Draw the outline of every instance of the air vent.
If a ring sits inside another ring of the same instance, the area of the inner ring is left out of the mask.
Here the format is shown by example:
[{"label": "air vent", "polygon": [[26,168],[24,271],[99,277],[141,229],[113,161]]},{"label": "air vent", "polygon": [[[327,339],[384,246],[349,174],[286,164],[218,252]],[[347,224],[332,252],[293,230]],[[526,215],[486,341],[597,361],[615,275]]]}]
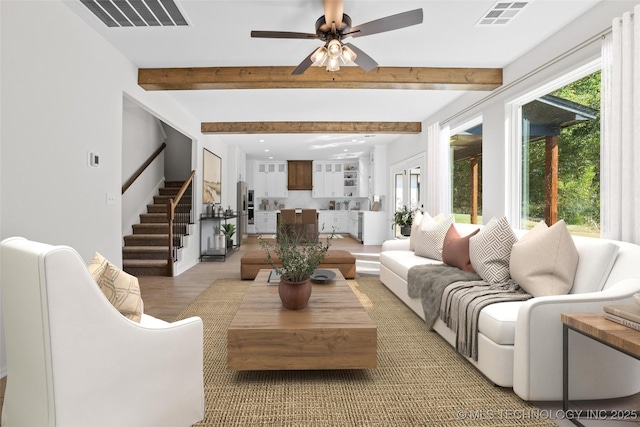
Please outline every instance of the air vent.
[{"label": "air vent", "polygon": [[492,6],[483,16],[475,26],[500,25],[506,25],[523,9],[530,3],[530,1],[510,2],[499,1]]},{"label": "air vent", "polygon": [[79,0],[108,27],[149,27],[172,26],[188,26],[188,23],[173,0]]}]

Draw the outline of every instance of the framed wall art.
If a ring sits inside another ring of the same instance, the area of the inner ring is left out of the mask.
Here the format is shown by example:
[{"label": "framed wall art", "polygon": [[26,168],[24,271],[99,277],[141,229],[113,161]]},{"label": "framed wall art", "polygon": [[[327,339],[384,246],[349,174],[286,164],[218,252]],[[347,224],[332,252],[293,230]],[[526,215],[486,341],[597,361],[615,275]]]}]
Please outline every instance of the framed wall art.
[{"label": "framed wall art", "polygon": [[222,174],[221,167],[221,158],[204,148],[203,161],[203,204],[214,203],[221,203],[221,190],[222,186],[221,179]]}]

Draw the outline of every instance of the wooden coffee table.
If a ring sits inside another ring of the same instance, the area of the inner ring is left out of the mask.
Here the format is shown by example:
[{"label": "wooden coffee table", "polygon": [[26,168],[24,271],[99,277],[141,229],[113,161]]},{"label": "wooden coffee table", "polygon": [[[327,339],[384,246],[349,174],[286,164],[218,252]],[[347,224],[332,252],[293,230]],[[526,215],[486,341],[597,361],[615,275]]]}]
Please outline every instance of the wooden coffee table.
[{"label": "wooden coffee table", "polygon": [[231,370],[308,370],[331,369],[371,369],[377,367],[377,328],[360,302],[338,269],[332,269],[336,274],[336,278],[327,284],[314,284],[308,306],[300,310],[288,310],[283,307],[279,297],[277,284],[268,284],[270,269],[263,269],[256,276],[228,329],[227,358],[227,368]]}]

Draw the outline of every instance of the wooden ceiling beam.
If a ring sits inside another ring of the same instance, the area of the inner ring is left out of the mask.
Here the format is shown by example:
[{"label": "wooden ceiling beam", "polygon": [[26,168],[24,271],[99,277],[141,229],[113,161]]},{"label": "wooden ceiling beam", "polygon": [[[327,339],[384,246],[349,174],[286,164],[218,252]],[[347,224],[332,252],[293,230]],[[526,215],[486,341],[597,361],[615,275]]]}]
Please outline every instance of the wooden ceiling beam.
[{"label": "wooden ceiling beam", "polygon": [[377,89],[448,90],[490,91],[502,85],[502,69],[490,68],[435,68],[413,67],[379,67],[367,72],[358,67],[343,67],[338,71],[331,73],[320,67],[312,67],[300,75],[290,75],[295,67],[214,67],[192,68],[143,68],[138,70],[138,84],[146,90],[200,90],[225,89],[305,88]]},{"label": "wooden ceiling beam", "polygon": [[289,134],[293,133],[298,134],[338,133],[349,134],[418,134],[422,130],[420,122],[205,122],[201,124],[201,133],[244,134]]}]

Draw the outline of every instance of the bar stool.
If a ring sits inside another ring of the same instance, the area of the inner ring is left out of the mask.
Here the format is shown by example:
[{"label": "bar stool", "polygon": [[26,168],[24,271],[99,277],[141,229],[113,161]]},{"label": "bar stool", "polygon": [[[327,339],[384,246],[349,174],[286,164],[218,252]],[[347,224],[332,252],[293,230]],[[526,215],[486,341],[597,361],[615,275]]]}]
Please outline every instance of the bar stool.
[{"label": "bar stool", "polygon": [[304,231],[303,235],[305,240],[309,242],[313,242],[317,241],[318,235],[318,220],[317,213],[316,209],[302,209],[301,220],[303,227]]},{"label": "bar stool", "polygon": [[[278,228],[277,226],[277,232],[284,231],[287,235],[289,239],[293,239],[295,234],[295,228],[296,216],[295,209],[292,208],[280,209]],[[284,224],[281,228],[280,224]]]}]

